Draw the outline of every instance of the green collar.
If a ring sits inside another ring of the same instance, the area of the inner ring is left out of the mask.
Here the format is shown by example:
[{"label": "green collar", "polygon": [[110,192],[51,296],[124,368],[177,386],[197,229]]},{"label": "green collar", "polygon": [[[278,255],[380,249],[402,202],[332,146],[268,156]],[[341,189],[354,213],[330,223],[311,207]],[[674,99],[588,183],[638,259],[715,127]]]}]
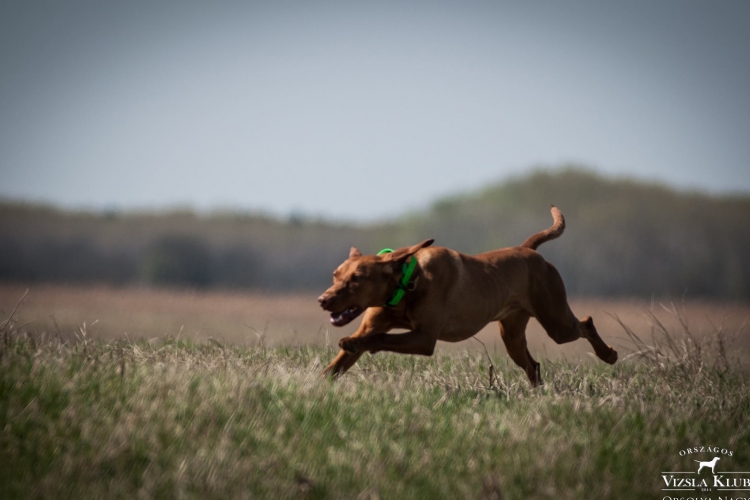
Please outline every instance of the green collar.
[{"label": "green collar", "polygon": [[[412,255],[407,262],[403,264],[402,273],[403,271],[402,277],[398,285],[396,290],[390,300],[384,305],[387,307],[395,307],[403,298],[407,290],[413,290],[414,283],[410,281],[417,264],[417,259]],[[393,249],[387,248],[380,251],[377,255],[381,255],[387,253],[392,253]]]}]

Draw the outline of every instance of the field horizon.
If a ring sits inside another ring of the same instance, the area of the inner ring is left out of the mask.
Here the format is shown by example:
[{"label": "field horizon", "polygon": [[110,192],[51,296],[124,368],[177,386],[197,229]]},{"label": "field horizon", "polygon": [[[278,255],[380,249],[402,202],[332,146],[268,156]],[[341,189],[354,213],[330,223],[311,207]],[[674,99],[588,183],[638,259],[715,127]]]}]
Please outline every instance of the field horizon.
[{"label": "field horizon", "polygon": [[[316,300],[318,293],[312,291],[288,293],[258,290],[209,290],[126,286],[122,287],[57,284],[13,284],[0,282],[0,313],[7,315],[27,293],[17,313],[17,322],[30,331],[42,332],[74,341],[84,327],[89,337],[101,340],[162,341],[171,338],[198,341],[214,340],[223,344],[248,347],[258,346],[261,341],[268,348],[300,345],[321,346],[336,346],[339,339],[355,331],[362,318],[340,329],[329,324],[328,314],[320,309]],[[592,316],[602,337],[620,351],[638,350],[622,325],[646,339],[653,334],[656,320],[670,330],[689,330],[699,336],[712,335],[719,329],[729,334],[733,347],[744,351],[750,348],[750,340],[744,329],[750,318],[750,303],[742,301],[646,299],[603,299],[572,297],[569,304],[578,317]],[[590,345],[583,340],[563,345],[556,345],[532,317],[527,330],[529,348],[533,355],[549,359],[592,360]],[[474,338],[457,343],[439,342],[437,350],[488,350],[497,355],[505,353],[496,323],[490,323]]]}]

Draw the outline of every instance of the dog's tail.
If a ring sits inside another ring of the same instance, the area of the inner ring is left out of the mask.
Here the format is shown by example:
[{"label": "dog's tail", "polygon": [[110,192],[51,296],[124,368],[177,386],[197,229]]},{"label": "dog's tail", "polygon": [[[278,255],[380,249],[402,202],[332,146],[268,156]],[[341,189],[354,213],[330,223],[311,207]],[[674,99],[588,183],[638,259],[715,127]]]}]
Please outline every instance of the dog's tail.
[{"label": "dog's tail", "polygon": [[521,246],[535,250],[542,244],[552,239],[559,237],[563,232],[565,228],[565,220],[561,211],[552,204],[551,212],[554,222],[550,228],[535,234],[528,238]]}]

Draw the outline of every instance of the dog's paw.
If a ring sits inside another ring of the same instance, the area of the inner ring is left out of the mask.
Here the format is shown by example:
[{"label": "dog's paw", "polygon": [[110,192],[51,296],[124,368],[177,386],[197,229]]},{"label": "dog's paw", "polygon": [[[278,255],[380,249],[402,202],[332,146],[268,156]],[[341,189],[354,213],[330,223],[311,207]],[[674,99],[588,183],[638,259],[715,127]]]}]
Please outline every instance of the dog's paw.
[{"label": "dog's paw", "polygon": [[322,379],[333,379],[335,376],[335,372],[333,369],[333,364],[331,364],[322,371],[320,375]]},{"label": "dog's paw", "polygon": [[618,359],[618,355],[617,351],[610,346],[602,342],[601,346],[595,346],[595,352],[598,357],[603,361],[609,364],[615,364]]},{"label": "dog's paw", "polygon": [[359,347],[361,343],[361,339],[349,337],[344,337],[339,342],[339,347],[345,351],[349,353],[357,353],[361,351]]},{"label": "dog's paw", "polygon": [[601,357],[602,360],[609,364],[614,364],[616,363],[618,359],[618,352],[609,346],[609,351],[605,355]]},{"label": "dog's paw", "polygon": [[342,374],[341,369],[336,366],[332,364],[325,369],[321,373],[321,378],[325,380],[329,380],[334,381],[338,379]]}]

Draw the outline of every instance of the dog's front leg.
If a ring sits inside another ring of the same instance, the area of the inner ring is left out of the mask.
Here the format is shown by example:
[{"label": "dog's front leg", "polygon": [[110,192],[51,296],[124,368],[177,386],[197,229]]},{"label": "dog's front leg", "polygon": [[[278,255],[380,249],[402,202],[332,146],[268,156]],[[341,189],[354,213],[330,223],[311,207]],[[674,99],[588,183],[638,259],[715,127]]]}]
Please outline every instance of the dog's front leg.
[{"label": "dog's front leg", "polygon": [[437,335],[433,335],[427,332],[421,331],[411,331],[400,334],[375,333],[362,337],[352,337],[341,339],[339,346],[348,353],[359,353],[366,351],[373,353],[381,351],[387,351],[405,354],[415,354],[429,356],[433,354],[437,339]]},{"label": "dog's front leg", "polygon": [[348,352],[342,349],[330,364],[326,368],[323,372],[323,377],[337,377],[341,375],[354,365],[364,352],[352,353],[354,352]]},{"label": "dog's front leg", "polygon": [[[388,331],[394,326],[393,317],[390,311],[382,308],[370,308],[365,311],[362,323],[355,333],[339,342],[339,346],[344,340],[365,338],[377,331]],[[342,348],[336,357],[326,368],[323,372],[323,376],[328,377],[332,376],[337,377],[341,375],[354,365],[364,352],[364,349],[348,351]]]}]

